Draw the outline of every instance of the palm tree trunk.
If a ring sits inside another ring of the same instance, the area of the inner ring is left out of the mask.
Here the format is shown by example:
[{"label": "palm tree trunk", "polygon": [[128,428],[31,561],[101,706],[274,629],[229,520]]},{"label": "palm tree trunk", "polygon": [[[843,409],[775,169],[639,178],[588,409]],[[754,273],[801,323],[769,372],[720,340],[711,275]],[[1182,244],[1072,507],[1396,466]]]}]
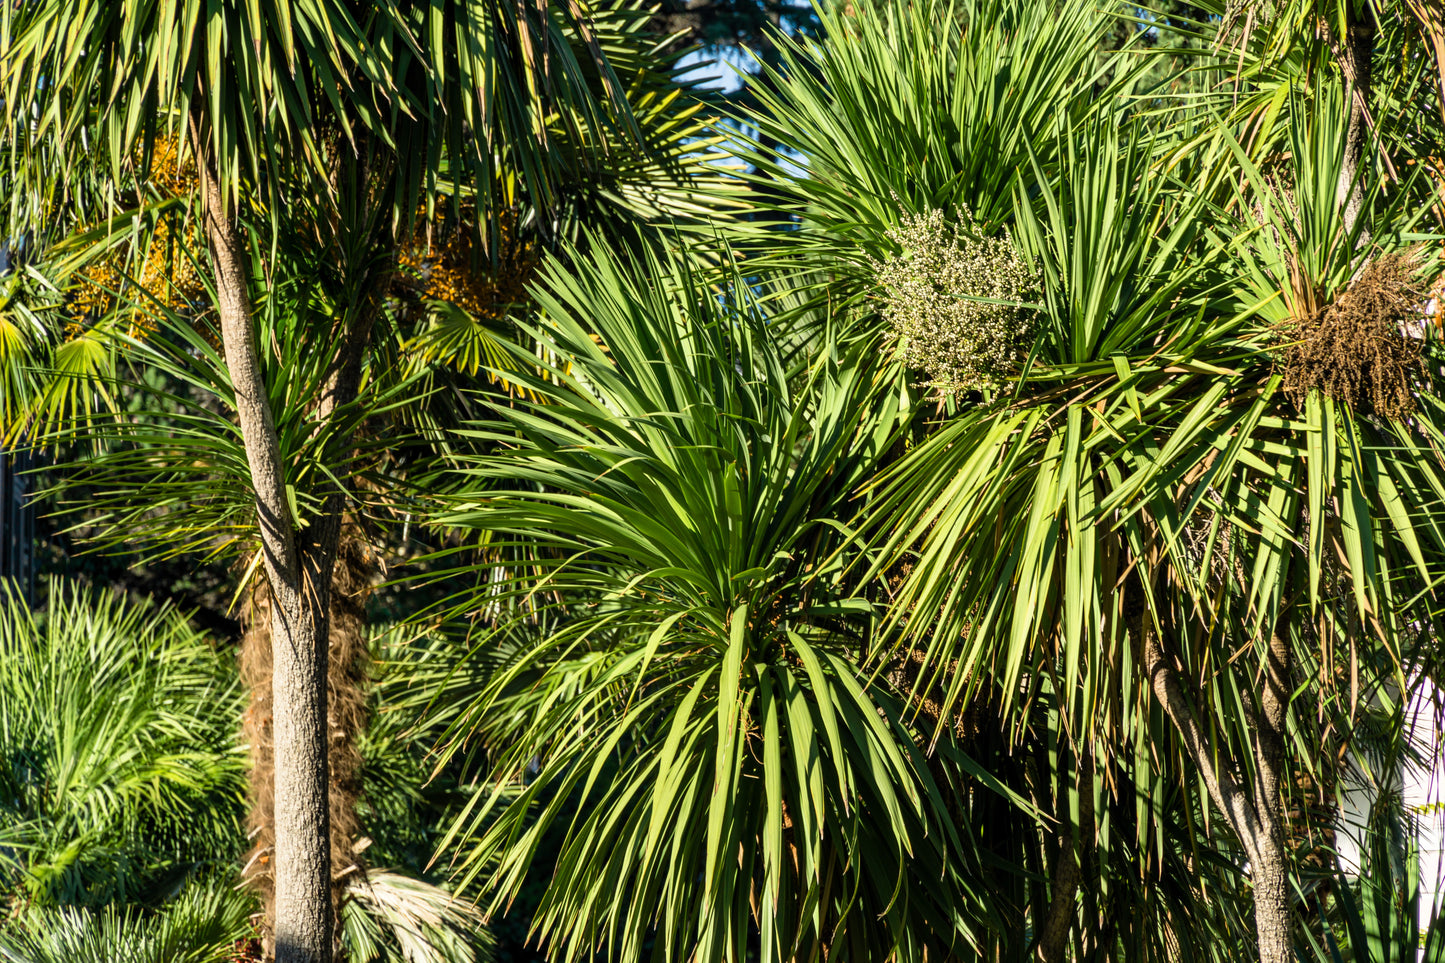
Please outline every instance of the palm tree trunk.
[{"label": "palm tree trunk", "polygon": [[[1075,904],[1089,850],[1089,841],[1094,825],[1093,788],[1093,763],[1091,758],[1082,764],[1076,777],[1080,796],[1080,819],[1073,832],[1065,831],[1060,837],[1053,878],[1050,882],[1052,894],[1048,908],[1041,921],[1035,953],[1036,963],[1063,963],[1076,913]],[[1059,820],[1066,828],[1070,822],[1066,792],[1061,800]]]},{"label": "palm tree trunk", "polygon": [[1256,716],[1256,766],[1255,809],[1258,816],[1258,833],[1253,846],[1252,871],[1257,932],[1262,963],[1289,963],[1293,958],[1292,941],[1293,915],[1289,887],[1281,787],[1285,759],[1287,714],[1292,685],[1292,649],[1277,629],[1271,636],[1263,688]]},{"label": "palm tree trunk", "polygon": [[[345,522],[332,577],[328,641],[326,708],[331,897],[333,919],[338,920],[351,873],[365,871],[354,847],[361,833],[356,808],[361,789],[358,738],[365,725],[365,682],[366,672],[365,608],[376,560],[355,524]],[[263,582],[250,593],[245,608],[245,634],[241,648],[241,675],[252,696],[245,718],[245,733],[251,752],[249,833],[251,848],[243,873],[247,885],[261,897],[265,919],[263,944],[266,957],[274,955],[275,885],[275,772],[274,768],[272,607],[268,585]]]},{"label": "palm tree trunk", "polygon": [[275,921],[272,929],[277,963],[328,963],[334,958],[327,713],[327,651],[331,565],[335,553],[307,553],[311,578],[310,591],[291,592],[289,586],[271,586],[276,600],[272,607],[272,676]]},{"label": "palm tree trunk", "polygon": [[271,594],[273,759],[274,763],[274,848],[275,916],[273,926],[277,963],[330,963],[334,956],[334,922],[331,910],[326,721],[326,643],[331,571],[337,538],[322,525],[305,552],[296,543],[278,437],[258,353],[252,320],[249,261],[238,227],[230,217],[215,172],[204,159],[207,141],[193,124],[192,135],[205,195],[205,228],[211,252],[223,349],[235,393],[237,412],[252,482],[266,572]]},{"label": "palm tree trunk", "polygon": [[[336,958],[329,754],[328,678],[332,584],[348,493],[346,475],[323,490],[323,507],[305,528],[298,528],[287,496],[279,440],[257,348],[251,306],[249,257],[208,154],[208,140],[193,117],[190,130],[204,197],[204,222],[211,255],[222,341],[253,487],[271,608],[271,732],[274,913],[270,928],[277,963],[330,963]],[[383,217],[375,227],[376,252],[356,281],[360,296],[338,321],[327,349],[333,351],[315,413],[323,424],[347,408],[358,395],[366,346],[390,289],[396,262],[395,242]],[[351,186],[365,197],[374,175],[371,153],[366,152],[346,170],[356,177]]]},{"label": "palm tree trunk", "polygon": [[1279,789],[1284,759],[1285,719],[1288,707],[1290,665],[1288,644],[1277,635],[1271,641],[1266,685],[1255,720],[1257,777],[1252,792],[1235,775],[1238,765],[1224,752],[1214,753],[1198,720],[1173,661],[1148,618],[1139,617],[1131,628],[1141,640],[1152,692],[1180,736],[1201,775],[1210,798],[1240,842],[1251,864],[1260,963],[1293,963],[1291,941],[1293,922],[1283,830],[1283,807]]},{"label": "palm tree trunk", "polygon": [[1051,885],[1052,897],[1041,922],[1035,957],[1038,963],[1062,963],[1074,917],[1074,904],[1081,876],[1081,871],[1076,857],[1074,841],[1067,833],[1061,838]]},{"label": "palm tree trunk", "polygon": [[1292,963],[1294,956],[1292,946],[1293,917],[1285,852],[1282,839],[1267,835],[1258,841],[1251,859],[1251,873],[1260,963]]}]

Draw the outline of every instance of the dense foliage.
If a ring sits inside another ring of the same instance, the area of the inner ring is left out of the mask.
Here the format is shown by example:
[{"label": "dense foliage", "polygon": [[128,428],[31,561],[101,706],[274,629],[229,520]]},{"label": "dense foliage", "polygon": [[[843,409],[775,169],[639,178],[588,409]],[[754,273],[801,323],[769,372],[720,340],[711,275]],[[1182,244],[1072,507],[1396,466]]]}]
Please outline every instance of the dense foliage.
[{"label": "dense foliage", "polygon": [[[721,121],[673,79],[676,48],[642,9],[619,4],[220,4],[202,41],[199,5],[87,4],[69,19],[58,2],[23,4],[0,21],[12,269],[0,317],[4,436],[49,454],[50,497],[76,540],[152,567],[203,558],[246,631],[255,851],[243,856],[241,693],[228,657],[175,612],[53,586],[38,616],[11,600],[0,625],[0,871],[15,917],[0,928],[0,957],[80,960],[105,943],[174,960],[258,952],[314,963],[332,951],[286,944],[287,912],[219,885],[298,842],[292,824],[272,830],[271,759],[302,743],[330,746],[308,772],[325,790],[308,837],[318,870],[263,870],[333,897],[337,950],[355,960],[453,961],[521,951],[495,934],[525,929],[535,951],[556,960],[1400,961],[1445,961],[1445,916],[1421,897],[1431,874],[1401,777],[1445,755],[1412,717],[1439,715],[1445,552],[1445,415],[1439,298],[1445,289],[1445,19],[1416,1],[1172,4],[1157,10],[1058,0],[773,5],[757,78]],[[747,34],[732,3],[710,28],[665,9],[708,46]],[[1360,871],[1343,866],[1346,804],[1369,810]],[[296,696],[316,711],[306,732],[270,728]]]}]

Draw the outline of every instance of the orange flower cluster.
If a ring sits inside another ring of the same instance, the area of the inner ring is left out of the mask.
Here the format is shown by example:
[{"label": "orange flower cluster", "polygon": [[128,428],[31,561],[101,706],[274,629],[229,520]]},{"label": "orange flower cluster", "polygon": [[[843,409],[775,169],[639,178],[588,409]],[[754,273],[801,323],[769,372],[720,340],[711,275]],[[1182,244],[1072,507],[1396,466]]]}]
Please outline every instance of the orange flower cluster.
[{"label": "orange flower cluster", "polygon": [[204,296],[204,286],[193,264],[172,242],[172,224],[164,219],[156,227],[150,238],[138,271],[133,275],[126,272],[126,257],[121,253],[113,254],[85,268],[71,292],[70,309],[75,315],[104,315],[116,307],[116,292],[129,290],[161,306],[180,312],[187,310]]},{"label": "orange flower cluster", "polygon": [[541,253],[531,240],[519,236],[516,213],[509,211],[499,215],[498,231],[499,237],[497,264],[493,270],[490,257],[480,249],[474,230],[464,212],[463,226],[443,227],[441,212],[437,214],[431,225],[433,236],[441,235],[445,240],[428,245],[424,226],[418,229],[411,245],[401,253],[399,260],[404,270],[416,279],[418,292],[427,299],[446,301],[479,318],[502,319],[513,305],[526,300],[526,286],[532,281]]},{"label": "orange flower cluster", "polygon": [[[130,262],[129,251],[119,250],[84,268],[70,293],[69,308],[76,317],[105,315],[117,307],[116,292],[130,290],[172,310],[184,311],[204,296],[204,285],[192,262],[179,247],[175,233],[180,218],[173,214],[157,222],[138,265]],[[195,164],[189,159],[183,164],[179,157],[177,140],[156,141],[146,185],[165,198],[190,194],[198,186]],[[142,320],[134,323],[138,329],[149,327]]]},{"label": "orange flower cluster", "polygon": [[197,187],[198,181],[194,158],[189,156],[182,162],[179,153],[179,139],[166,139],[155,142],[147,183],[156,189],[163,196],[175,197],[189,194]]}]

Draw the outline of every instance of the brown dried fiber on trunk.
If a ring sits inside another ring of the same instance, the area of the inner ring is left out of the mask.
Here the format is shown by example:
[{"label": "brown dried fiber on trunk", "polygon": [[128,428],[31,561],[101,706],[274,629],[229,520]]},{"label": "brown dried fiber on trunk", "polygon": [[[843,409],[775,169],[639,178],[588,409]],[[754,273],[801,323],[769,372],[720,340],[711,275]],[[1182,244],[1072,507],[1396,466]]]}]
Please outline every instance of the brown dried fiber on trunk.
[{"label": "brown dried fiber on trunk", "polygon": [[[959,671],[956,659],[948,665],[945,674],[935,674],[936,667],[929,666],[929,678],[920,681],[927,659],[926,649],[914,648],[895,657],[887,674],[888,681],[905,701],[920,723],[921,730],[927,737],[940,732],[945,723],[944,707],[948,700],[945,681]],[[972,746],[985,731],[996,730],[1003,713],[992,687],[988,687],[951,708],[947,723],[955,737],[966,746]]]},{"label": "brown dried fiber on trunk", "polygon": [[[366,662],[365,607],[376,566],[375,556],[354,526],[348,524],[342,535],[332,580],[328,669],[328,756],[333,908],[339,909],[350,875],[364,869],[354,848],[361,831],[355,808],[361,792],[361,760],[356,740],[366,723]],[[250,807],[246,826],[251,844],[242,878],[263,900],[262,921],[273,918],[274,781],[271,702],[272,683],[271,595],[265,580],[259,578],[243,604],[242,621],[245,627],[240,654],[241,676],[251,695],[243,721],[243,730],[251,752]],[[273,954],[272,933],[264,933],[266,959]]]},{"label": "brown dried fiber on trunk", "polygon": [[367,667],[365,608],[375,567],[375,557],[354,526],[348,525],[342,534],[332,582],[331,629],[329,642],[328,699],[331,834],[334,901],[339,907],[349,874],[363,869],[354,848],[361,834],[356,809],[361,790],[361,760],[356,739],[366,724],[365,684]]},{"label": "brown dried fiber on trunk", "polygon": [[[243,879],[263,900],[263,920],[271,919],[274,894],[273,864],[274,836],[272,697],[271,594],[264,578],[258,578],[246,595],[242,606],[241,621],[244,627],[239,660],[242,681],[250,694],[250,702],[243,716],[243,733],[250,748],[251,770],[249,785],[250,809],[247,819],[248,836],[251,846],[243,871]],[[269,956],[270,933],[265,940]]]}]

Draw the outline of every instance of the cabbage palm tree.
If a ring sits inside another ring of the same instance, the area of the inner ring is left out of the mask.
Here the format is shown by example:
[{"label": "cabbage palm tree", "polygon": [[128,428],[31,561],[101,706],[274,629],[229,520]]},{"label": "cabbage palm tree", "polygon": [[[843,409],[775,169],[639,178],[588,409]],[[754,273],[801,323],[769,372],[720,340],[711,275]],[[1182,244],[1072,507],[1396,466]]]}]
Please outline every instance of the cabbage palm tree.
[{"label": "cabbage palm tree", "polygon": [[[1127,69],[1104,91],[1049,70],[1100,29],[1083,7],[979,2],[954,11],[923,6],[835,17],[826,46],[793,44],[794,68],[780,78],[759,129],[810,159],[803,176],[752,154],[777,208],[805,225],[800,243],[765,238],[777,271],[815,293],[811,303],[855,304],[854,330],[888,337],[938,391],[940,420],[914,428],[919,442],[870,486],[865,526],[877,551],[868,576],[899,579],[890,618],[919,662],[915,694],[938,693],[944,721],[984,703],[1020,721],[1042,703],[1057,712],[1059,780],[1069,801],[1052,889],[1032,900],[1041,959],[1061,959],[1071,938],[1084,953],[1102,929],[1097,895],[1109,878],[1084,879],[1129,851],[1099,804],[1130,784],[1141,811],[1134,859],[1154,849],[1164,782],[1200,802],[1183,810],[1229,830],[1223,853],[1195,831],[1191,839],[1248,867],[1261,960],[1290,959],[1293,921],[1285,800],[1326,765],[1317,748],[1347,737],[1360,693],[1438,655],[1435,592],[1445,559],[1440,533],[1439,402],[1417,311],[1441,270],[1421,221],[1434,189],[1419,175],[1387,186],[1385,164],[1362,163],[1350,174],[1349,87],[1334,60],[1315,58],[1310,90],[1281,88],[1269,137],[1228,119],[1237,92],[1226,85],[1206,111],[1131,89]],[[1173,916],[1152,953],[1193,952]],[[1069,44],[1027,24],[1036,16],[1057,18]],[[873,659],[896,659],[897,639],[883,631]],[[1223,75],[1235,62],[1203,51],[1198,64]],[[1019,158],[995,168],[973,156],[981,144],[992,158]],[[1364,199],[1353,209],[1341,178]],[[970,36],[1002,38],[973,50]]]},{"label": "cabbage palm tree", "polygon": [[[1196,200],[1172,195],[1146,158],[1113,158],[1108,137],[1089,130],[1106,151],[1065,172],[1041,216],[1021,207],[1021,245],[1043,268],[1040,331],[1030,371],[1011,393],[965,409],[905,458],[889,477],[880,518],[887,558],[915,544],[919,553],[897,603],[909,626],[929,625],[930,664],[970,666],[950,682],[960,695],[982,674],[1012,693],[1043,684],[1030,668],[1044,663],[1060,676],[1080,733],[1103,739],[1101,727],[1139,710],[1118,702],[1119,693],[1150,691],[1176,729],[1181,752],[1250,861],[1262,960],[1291,958],[1291,899],[1283,814],[1290,742],[1295,769],[1316,766],[1306,735],[1321,717],[1343,727],[1357,693],[1338,689],[1339,665],[1352,665],[1356,679],[1412,662],[1416,639],[1433,636],[1436,607],[1428,600],[1445,558],[1433,519],[1438,509],[1438,403],[1414,348],[1397,327],[1414,309],[1409,275],[1439,268],[1410,261],[1399,209],[1368,223],[1380,251],[1362,275],[1335,205],[1335,163],[1321,163],[1320,135],[1296,137],[1291,181],[1297,208],[1286,213],[1261,174],[1249,199],[1270,218],[1264,226],[1233,225],[1246,240],[1210,273],[1205,214]],[[1344,323],[1361,325],[1384,353],[1363,361],[1361,344],[1326,345]],[[1114,180],[1128,189],[1104,205],[1085,186]],[[1378,289],[1382,316],[1342,318]],[[1312,703],[1301,719],[1288,708],[1299,697]]]},{"label": "cabbage palm tree", "polygon": [[[331,583],[344,513],[352,492],[350,436],[357,422],[368,348],[396,276],[399,244],[410,235],[418,206],[430,208],[441,192],[475,199],[482,247],[497,240],[497,213],[521,187],[545,216],[556,208],[558,171],[637,139],[624,94],[581,5],[361,4],[344,2],[168,5],[139,0],[122,4],[41,2],[6,10],[0,20],[6,149],[28,203],[11,205],[28,216],[7,233],[83,257],[117,229],[156,236],[148,183],[158,140],[174,139],[197,171],[197,227],[207,250],[208,305],[216,317],[227,398],[240,429],[226,434],[249,497],[271,604],[276,800],[274,935],[278,960],[331,959],[334,917],[328,826],[326,687]],[[318,369],[302,395],[288,395],[291,374],[268,363],[272,345],[257,341],[257,299],[274,277],[267,246],[281,236],[310,236],[321,264],[345,291],[328,312],[298,314],[288,335],[303,340]],[[102,219],[97,231],[76,216],[76,198],[87,198]],[[299,452],[321,470],[305,484],[294,475]],[[139,217],[118,201],[140,201]],[[601,98],[585,78],[600,77]]]},{"label": "cabbage palm tree", "polygon": [[500,797],[457,826],[479,841],[465,853],[465,874],[491,881],[498,906],[512,897],[548,828],[563,833],[559,860],[532,926],[559,959],[586,959],[599,947],[619,959],[638,959],[648,940],[664,959],[739,959],[754,932],[768,960],[923,958],[967,954],[982,943],[989,916],[973,834],[950,813],[946,788],[971,767],[956,741],[942,734],[929,760],[893,693],[855,663],[877,628],[874,599],[847,578],[834,553],[847,549],[849,498],[889,446],[897,426],[897,396],[870,383],[855,360],[825,354],[806,370],[788,371],[743,278],[734,277],[723,300],[677,256],[616,257],[599,251],[568,268],[551,263],[536,294],[542,315],[532,332],[546,350],[541,373],[515,375],[525,396],[474,427],[497,451],[466,469],[466,486],[448,500],[438,522],[486,533],[504,575],[455,600],[472,617],[480,655],[500,636],[520,647],[452,724],[453,744],[480,743]]},{"label": "cabbage palm tree", "polygon": [[[1342,664],[1362,678],[1416,662],[1416,641],[1436,637],[1434,591],[1445,557],[1436,522],[1440,484],[1438,399],[1416,343],[1402,331],[1440,269],[1431,256],[1414,253],[1408,191],[1361,213],[1353,228],[1336,190],[1345,155],[1338,105],[1326,85],[1292,121],[1290,160],[1264,175],[1232,144],[1196,168],[1198,182],[1178,187],[1137,141],[1120,145],[1107,131],[1085,126],[1055,179],[1017,201],[1017,245],[1041,273],[1029,364],[993,395],[967,405],[888,475],[878,516],[885,558],[914,561],[894,613],[922,643],[925,625],[931,667],[966,666],[949,681],[957,697],[991,678],[1012,698],[1024,698],[1052,675],[1074,718],[1071,728],[1101,753],[1105,733],[1148,707],[1119,701],[1119,693],[1150,692],[1176,732],[1178,750],[1249,861],[1260,960],[1293,958],[1290,866],[1285,847],[1285,795],[1292,780],[1321,763],[1308,748],[1321,720],[1345,729],[1358,693],[1338,686]],[[1226,213],[1207,203],[1220,176],[1244,178]],[[1367,230],[1373,247],[1357,254]]]}]

